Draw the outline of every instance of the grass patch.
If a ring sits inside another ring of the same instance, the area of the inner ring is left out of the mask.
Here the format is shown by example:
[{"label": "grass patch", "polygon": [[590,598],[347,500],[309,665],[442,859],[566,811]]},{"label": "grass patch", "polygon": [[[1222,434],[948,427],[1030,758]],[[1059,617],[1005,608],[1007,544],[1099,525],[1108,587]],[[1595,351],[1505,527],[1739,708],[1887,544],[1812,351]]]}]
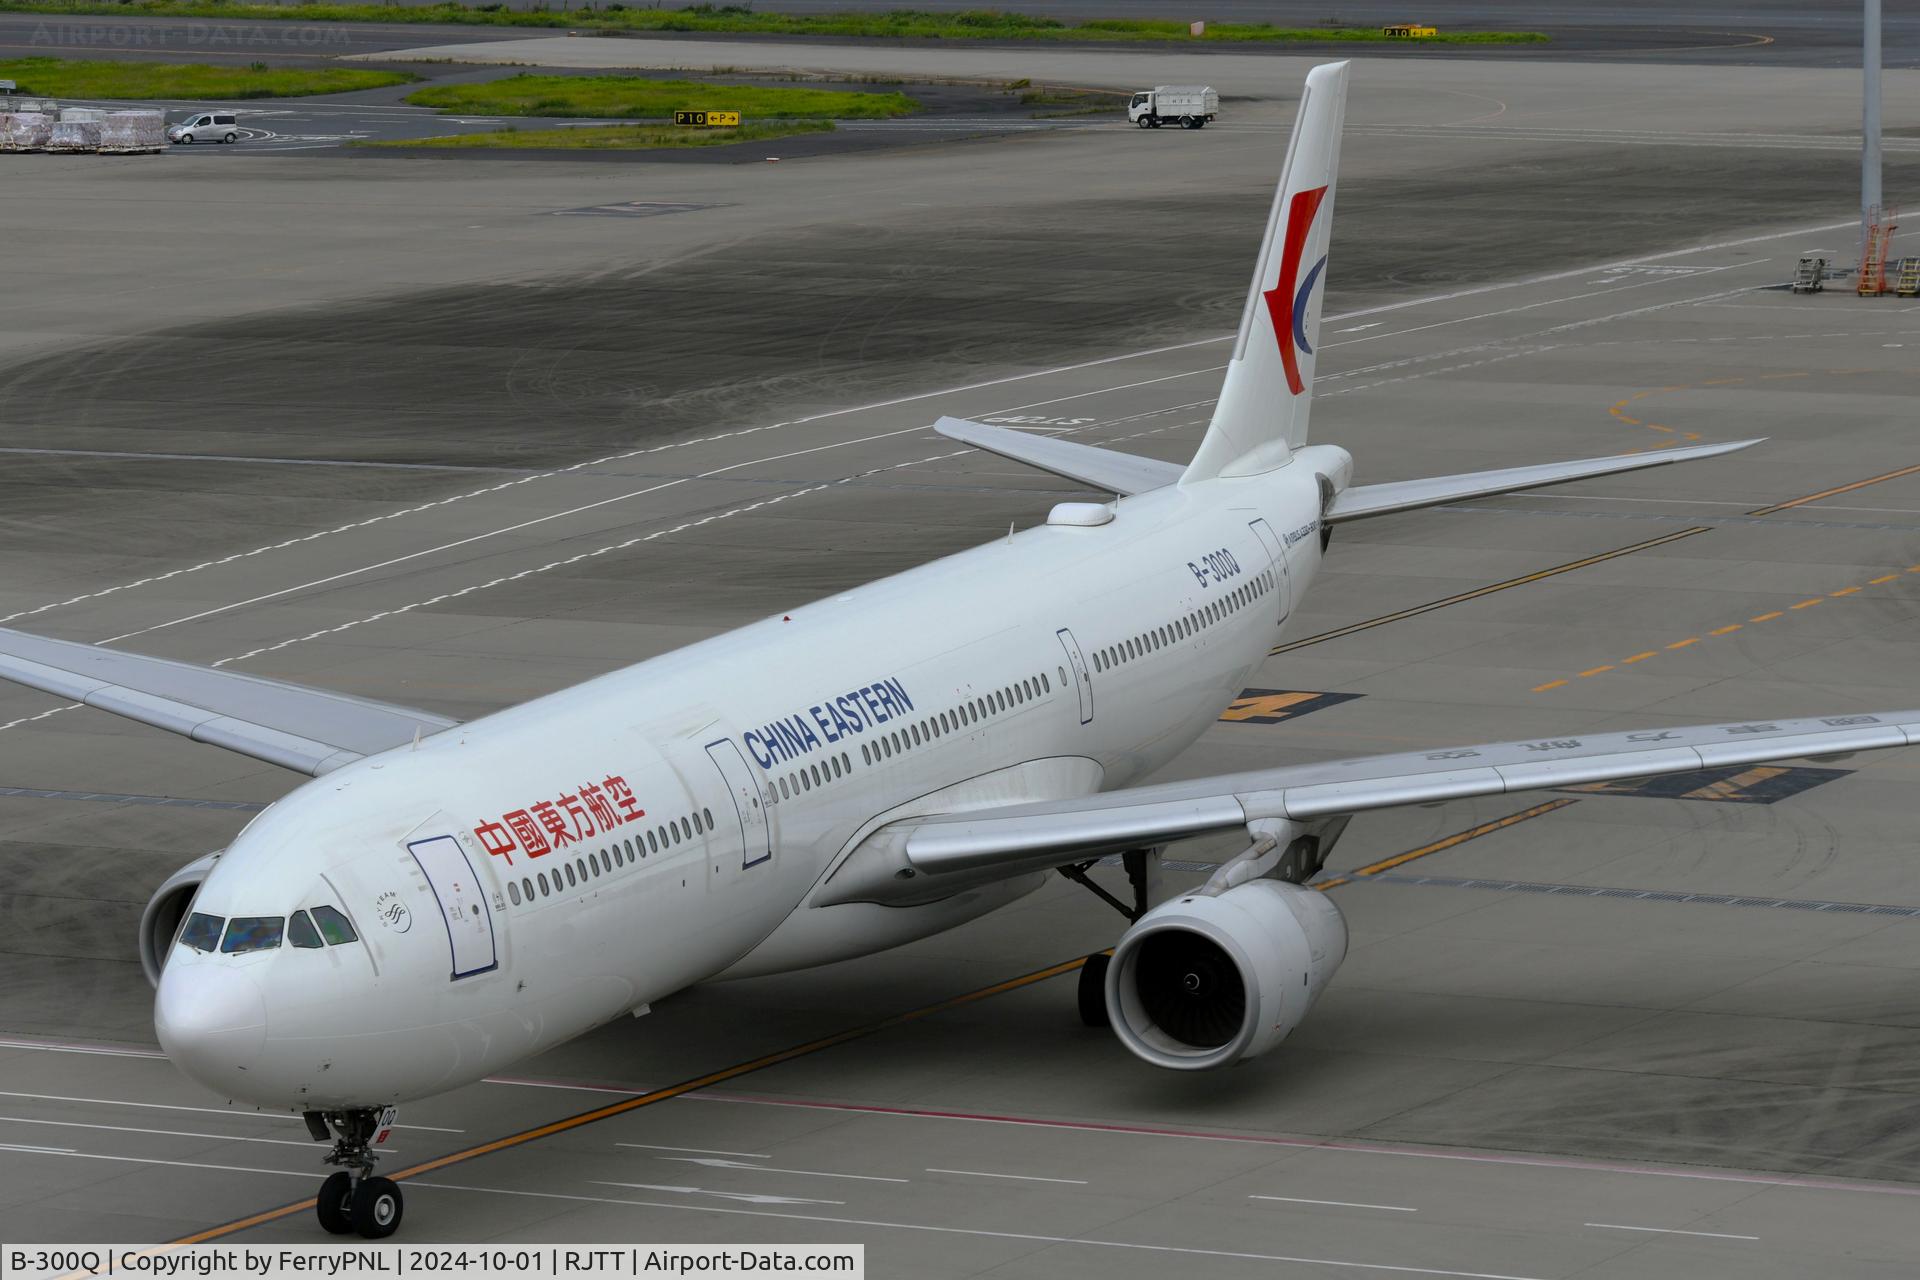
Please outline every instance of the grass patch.
[{"label": "grass patch", "polygon": [[682,80],[662,80],[631,76],[554,76],[521,74],[493,81],[430,86],[408,96],[409,103],[465,114],[619,118],[671,118],[676,110],[738,110],[750,122],[772,119],[873,119],[906,115],[919,109],[918,103],[904,94],[798,88],[721,85]]},{"label": "grass patch", "polygon": [[276,69],[257,63],[247,67],[188,64],[160,64],[132,61],[97,61],[36,57],[0,62],[0,79],[15,79],[22,95],[64,98],[139,99],[200,99],[223,100],[292,97],[353,91],[414,82],[420,78],[407,73],[378,70],[318,69]]},{"label": "grass patch", "polygon": [[834,130],[833,122],[822,120],[796,120],[742,125],[736,128],[709,129],[653,125],[588,126],[533,130],[512,129],[421,139],[361,140],[348,145],[359,147],[398,148],[615,150],[683,148],[720,146]]},{"label": "grass patch", "polygon": [[[1247,42],[1386,42],[1378,27],[1283,28],[1264,23],[1209,23],[1203,35],[1192,37],[1184,20],[1093,20],[1075,25],[1045,17],[986,10],[940,13],[904,9],[872,13],[789,14],[756,12],[743,5],[698,4],[678,9],[629,7],[618,0],[515,11],[496,3],[443,3],[418,7],[301,0],[295,4],[244,3],[237,0],[0,0],[0,11],[58,14],[136,14],[227,19],[331,22],[434,23],[597,30],[937,39],[1149,41],[1186,43]],[[1515,44],[1547,41],[1543,32],[1443,32],[1421,44]]]}]

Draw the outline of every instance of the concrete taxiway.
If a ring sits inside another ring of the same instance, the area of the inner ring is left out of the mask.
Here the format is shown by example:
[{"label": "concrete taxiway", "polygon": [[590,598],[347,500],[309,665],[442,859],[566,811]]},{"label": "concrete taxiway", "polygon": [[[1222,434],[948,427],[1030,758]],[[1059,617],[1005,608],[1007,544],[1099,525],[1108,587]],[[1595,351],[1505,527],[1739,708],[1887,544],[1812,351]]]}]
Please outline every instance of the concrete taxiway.
[{"label": "concrete taxiway", "polygon": [[[954,446],[924,427],[942,412],[1006,422],[1164,458],[1186,457],[1205,421],[1284,140],[1289,104],[1283,93],[1202,134],[1090,130],[773,165],[710,168],[187,157],[159,166],[38,156],[14,213],[47,235],[0,322],[4,625],[261,672],[472,716],[1040,519],[1064,483]],[[1689,779],[1684,789],[1614,788],[1412,808],[1355,822],[1325,882],[1351,921],[1353,953],[1308,1024],[1274,1056],[1198,1079],[1151,1070],[1073,1019],[1074,962],[1118,937],[1120,918],[1064,881],[977,925],[869,961],[690,992],[486,1084],[407,1108],[388,1168],[409,1174],[409,1239],[864,1240],[876,1276],[1322,1275],[1885,1277],[1914,1269],[1920,1121],[1920,878],[1909,845],[1915,758],[1900,753]],[[1817,72],[1461,66],[1363,64],[1350,116],[1314,436],[1350,447],[1368,481],[1752,435],[1770,442],[1729,459],[1346,527],[1275,657],[1175,773],[1594,729],[1915,706],[1911,634],[1920,599],[1920,461],[1906,432],[1920,369],[1920,303],[1778,290],[1802,250],[1851,246],[1848,76]],[[293,785],[288,775],[23,691],[0,692],[0,1238],[308,1240],[318,1157],[295,1121],[226,1109],[155,1057],[131,930],[151,886]],[[1176,887],[1224,849],[1174,850]],[[1920,84],[1893,78],[1888,113],[1920,109]],[[1894,153],[1888,189],[1913,186],[1920,164]]]}]

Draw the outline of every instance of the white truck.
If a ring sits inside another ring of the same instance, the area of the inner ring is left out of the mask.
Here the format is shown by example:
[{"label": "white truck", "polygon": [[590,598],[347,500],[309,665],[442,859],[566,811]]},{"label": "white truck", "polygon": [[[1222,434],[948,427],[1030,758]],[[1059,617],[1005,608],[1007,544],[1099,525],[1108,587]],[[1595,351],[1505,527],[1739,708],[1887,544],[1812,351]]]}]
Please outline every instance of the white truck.
[{"label": "white truck", "polygon": [[1129,119],[1141,128],[1158,128],[1165,124],[1177,122],[1182,128],[1199,129],[1217,117],[1219,109],[1219,95],[1213,87],[1196,85],[1164,85],[1135,93],[1131,98],[1128,109]]}]

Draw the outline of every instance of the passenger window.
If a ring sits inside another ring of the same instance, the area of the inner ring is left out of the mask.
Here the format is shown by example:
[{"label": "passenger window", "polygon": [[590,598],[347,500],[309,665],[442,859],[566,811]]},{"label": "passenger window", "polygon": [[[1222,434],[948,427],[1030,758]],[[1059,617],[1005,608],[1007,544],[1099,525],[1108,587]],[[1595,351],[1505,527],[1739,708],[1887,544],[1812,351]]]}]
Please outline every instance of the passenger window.
[{"label": "passenger window", "polygon": [[659,844],[656,831],[648,831],[645,836],[649,850],[655,853],[659,852]]},{"label": "passenger window", "polygon": [[624,861],[629,863],[635,858],[634,841],[632,838],[627,838],[624,843],[624,852],[625,856]]},{"label": "passenger window", "polygon": [[357,941],[357,935],[350,922],[342,912],[330,905],[322,905],[311,908],[312,918],[324,940],[330,945],[340,945]]},{"label": "passenger window", "polygon": [[569,886],[577,886],[577,880],[575,868],[572,864],[567,864],[564,868],[565,875]]},{"label": "passenger window", "polygon": [[703,808],[703,814],[706,829],[710,831],[713,829],[714,820],[710,809]]},{"label": "passenger window", "polygon": [[803,770],[798,774],[800,786],[802,790],[811,790],[811,782],[807,771]]},{"label": "passenger window", "polygon": [[550,893],[547,872],[541,871],[538,877],[541,895],[546,896]]},{"label": "passenger window", "polygon": [[224,923],[224,918],[196,912],[189,915],[187,922],[179,937],[179,943],[200,952],[212,952],[218,944]]},{"label": "passenger window", "polygon": [[[293,924],[289,930],[289,937],[295,947],[305,945],[300,940],[300,926],[305,918],[296,914]],[[515,906],[520,905],[521,899],[520,891],[516,882],[508,881],[508,893],[511,904]],[[311,945],[318,946],[319,944],[316,933],[315,940]]]},{"label": "passenger window", "polygon": [[248,918],[233,918],[229,923],[221,945],[222,953],[235,955],[278,948],[281,944],[284,926],[284,917],[252,917]]},{"label": "passenger window", "polygon": [[534,884],[532,879],[523,877],[522,883],[523,895],[526,901],[530,904],[535,894]]}]

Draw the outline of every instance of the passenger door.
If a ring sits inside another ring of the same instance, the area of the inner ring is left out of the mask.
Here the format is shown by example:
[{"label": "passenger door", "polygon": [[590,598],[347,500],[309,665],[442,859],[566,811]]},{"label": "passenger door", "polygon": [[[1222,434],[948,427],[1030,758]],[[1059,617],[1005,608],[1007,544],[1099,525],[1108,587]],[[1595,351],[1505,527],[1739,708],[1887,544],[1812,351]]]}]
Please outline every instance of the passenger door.
[{"label": "passenger door", "polygon": [[1089,668],[1078,642],[1069,629],[1062,628],[1055,632],[1068,660],[1068,666],[1078,697],[1080,724],[1089,724],[1093,716],[1093,694]]},{"label": "passenger door", "polygon": [[1264,519],[1255,519],[1250,522],[1250,526],[1267,552],[1275,575],[1277,612],[1275,625],[1284,624],[1290,612],[1291,592],[1285,552],[1281,541]]},{"label": "passenger door", "polygon": [[450,947],[450,979],[455,981],[497,969],[498,953],[493,921],[482,880],[458,841],[453,835],[435,835],[406,843],[437,902]]},{"label": "passenger door", "polygon": [[[726,786],[740,839],[740,866],[744,870],[769,861],[773,854],[770,829],[758,779],[732,739],[723,738],[706,744],[705,751]],[[725,812],[716,815],[716,834],[723,834],[728,826]],[[716,858],[721,856],[716,845]]]}]

